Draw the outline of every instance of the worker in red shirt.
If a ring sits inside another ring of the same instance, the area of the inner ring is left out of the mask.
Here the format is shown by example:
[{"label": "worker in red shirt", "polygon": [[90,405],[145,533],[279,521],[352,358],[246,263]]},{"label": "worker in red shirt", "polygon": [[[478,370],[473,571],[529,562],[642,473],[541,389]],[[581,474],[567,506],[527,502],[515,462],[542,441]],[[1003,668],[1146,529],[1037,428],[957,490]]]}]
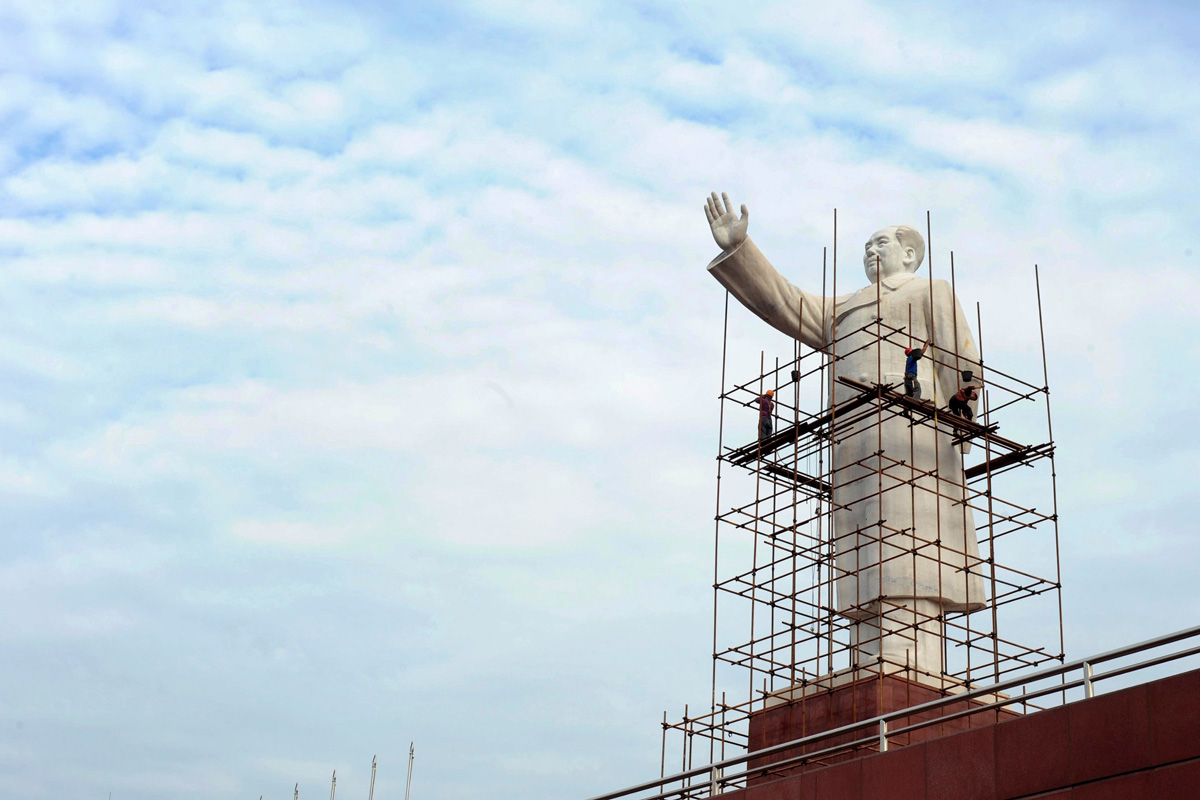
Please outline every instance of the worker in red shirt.
[{"label": "worker in red shirt", "polygon": [[949,411],[968,420],[973,420],[973,413],[969,403],[978,399],[977,387],[970,385],[964,385],[951,399],[949,403]]},{"label": "worker in red shirt", "polygon": [[755,401],[759,407],[759,435],[760,439],[764,439],[768,437],[772,434],[773,390],[768,389],[765,394],[761,396]]}]

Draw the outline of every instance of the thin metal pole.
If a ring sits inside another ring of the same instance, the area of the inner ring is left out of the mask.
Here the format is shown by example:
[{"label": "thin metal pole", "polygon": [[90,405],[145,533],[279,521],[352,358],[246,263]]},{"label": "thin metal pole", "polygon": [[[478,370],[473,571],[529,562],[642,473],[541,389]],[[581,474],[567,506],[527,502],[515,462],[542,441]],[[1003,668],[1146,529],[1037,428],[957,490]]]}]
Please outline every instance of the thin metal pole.
[{"label": "thin metal pole", "polygon": [[[961,484],[953,491],[957,495],[960,488],[962,492],[962,513],[963,549],[964,553],[966,610],[963,615],[966,632],[965,636],[966,679],[967,687],[971,685],[972,670],[971,635],[971,590],[973,570],[979,565],[972,566],[969,562],[968,536],[975,536],[974,525],[969,532],[967,523],[968,517],[967,493],[964,460],[960,449],[959,456],[956,460]],[[959,347],[961,338],[959,333],[957,312],[959,304],[956,286],[955,252],[951,250],[950,255],[952,307],[954,338],[955,385],[962,386]],[[964,326],[969,329],[969,322],[964,319]]]},{"label": "thin metal pole", "polygon": [[409,800],[413,770],[413,766],[415,754],[415,742],[410,742],[407,777],[406,781],[405,800]]},{"label": "thin metal pole", "polygon": [[331,791],[330,800],[334,800],[336,792],[336,769],[334,769],[332,774]]},{"label": "thin metal pole", "polygon": [[[837,581],[837,540],[841,533],[837,528],[836,513],[837,498],[836,483],[837,474],[836,451],[837,428],[836,423],[836,392],[838,369],[837,344],[837,265],[838,231],[837,208],[833,209],[832,294],[832,338],[831,379],[829,392],[830,414],[829,441],[830,461],[830,520],[829,531],[831,556],[829,586],[829,621],[831,646],[833,641],[834,609],[834,586]],[[854,663],[856,659],[851,644],[850,663]],[[832,676],[832,647],[830,653],[830,673]],[[858,586],[856,581],[855,588],[856,598]]]},{"label": "thin metal pole", "polygon": [[[912,557],[913,593],[916,594],[916,582],[919,571],[917,540],[917,529],[915,517],[916,497],[916,483],[917,475],[915,453],[915,432],[916,420],[911,417],[911,411],[909,411],[910,452],[909,467],[907,474],[910,494],[910,529],[912,545]],[[920,649],[917,645],[912,652],[911,666],[914,674],[908,674],[908,664],[906,658],[906,680],[911,681],[920,673],[921,666]],[[913,342],[912,303],[908,307],[908,343],[910,348],[917,345]],[[914,639],[919,638],[919,626],[921,622],[915,597],[913,607],[913,622],[918,628],[914,633]],[[914,380],[920,388],[919,367],[915,367],[919,371]],[[931,363],[934,355],[930,353]],[[926,330],[926,338],[930,338]]]},{"label": "thin metal pole", "polygon": [[[776,669],[773,665],[775,660],[776,650],[775,635],[777,622],[776,617],[777,604],[773,597],[769,596],[770,610],[768,636],[768,660],[773,666],[769,666],[770,688],[773,692],[775,688]],[[777,526],[778,504],[778,493],[773,493],[771,500],[771,523],[773,527]],[[776,560],[772,551],[770,569],[770,589],[773,594],[776,590]],[[779,371],[779,358],[775,357],[775,377],[776,389],[778,389]],[[772,412],[778,421],[778,403],[773,403]],[[772,533],[772,539],[776,538],[776,534]],[[773,430],[777,429],[773,425]]]},{"label": "thin metal pole", "polygon": [[689,769],[693,766],[694,748],[694,737],[696,720],[692,720],[689,725],[689,730],[687,731],[685,744],[686,752],[686,762]]},{"label": "thin metal pole", "polygon": [[[933,352],[931,364],[933,381],[934,429],[934,468],[936,543],[938,580],[937,625],[941,650],[941,667],[942,689],[947,669],[947,659],[948,655],[945,631],[945,624],[943,575],[944,567],[942,548],[941,515],[941,505],[940,445],[944,435],[938,422],[938,375],[936,354],[940,347],[936,343],[931,346]],[[933,254],[930,213],[927,209],[927,251],[929,256],[930,318],[930,339],[936,339],[936,313],[933,268]]]},{"label": "thin metal pole", "polygon": [[961,368],[959,349],[959,333],[957,329],[957,309],[958,305],[956,287],[954,251],[950,250],[951,279],[951,292],[955,299],[955,302],[952,307],[952,324],[954,335],[954,349],[956,384],[958,383],[961,376]]},{"label": "thin metal pole", "polygon": [[[827,674],[833,675],[833,556],[832,515],[826,525],[826,514],[832,514],[832,491],[827,502],[823,495],[818,495],[817,514],[819,557],[817,571],[818,582],[817,601],[819,611],[823,581],[822,571],[825,564],[829,565],[829,584],[826,588],[828,616],[825,621],[827,669]],[[827,330],[825,326],[830,315],[826,305],[828,299],[827,268],[828,248],[823,247],[822,260],[822,339]],[[826,367],[831,364],[827,349],[821,353],[819,392],[823,395],[822,402],[832,406],[832,383],[826,384]],[[818,447],[818,475],[824,480],[826,446],[822,442]],[[818,637],[817,677],[820,675],[820,637]],[[830,301],[833,313],[836,317],[836,304]],[[832,325],[836,326],[836,318]]]},{"label": "thin metal pole", "polygon": [[[875,603],[878,609],[877,634],[878,638],[876,706],[875,714],[882,713],[883,675],[886,669],[884,657],[884,626],[886,621],[883,596],[884,543],[883,534],[883,445],[882,440],[883,418],[883,399],[881,393],[875,400],[876,412],[877,451],[874,457],[877,482],[876,509],[877,553],[877,582]],[[875,315],[875,327],[877,364],[876,385],[883,384],[882,361],[882,288],[881,259],[876,255],[876,289],[877,299]],[[917,635],[914,631],[914,644]]]},{"label": "thin metal pole", "polygon": [[750,617],[749,668],[749,694],[753,698],[755,687],[755,666],[756,614],[758,579],[759,522],[761,518],[761,499],[762,477],[761,472],[763,439],[761,432],[762,399],[764,395],[763,381],[765,374],[765,351],[760,351],[760,372],[758,389],[760,421],[758,427],[758,444],[755,471],[755,494],[752,539],[752,569],[750,579]]},{"label": "thin metal pole", "polygon": [[371,774],[368,800],[373,800],[373,795],[376,777],[377,763],[377,756],[373,756],[371,770]]},{"label": "thin metal pole", "polygon": [[683,737],[681,757],[682,771],[686,771],[688,767],[688,746],[690,721],[689,716],[689,705],[685,703],[685,709],[683,719]]},{"label": "thin metal pole", "polygon": [[[295,785],[294,790],[294,796],[293,800],[298,800],[298,781]],[[111,800],[111,796],[110,799]]]},{"label": "thin metal pole", "polygon": [[[799,567],[798,554],[798,516],[797,509],[799,502],[798,485],[793,483],[792,499],[791,504],[792,509],[791,600],[789,675],[789,687],[796,686],[796,639],[798,627],[797,622],[797,575]],[[793,472],[799,473],[799,415],[802,345],[805,303],[801,302],[799,315],[797,337],[794,351],[796,368],[796,377],[793,396],[794,402],[793,425],[797,432],[793,442]],[[819,629],[818,632],[818,649],[819,647]]]},{"label": "thin metal pole", "polygon": [[1039,268],[1035,263],[1035,282],[1038,312],[1040,341],[1043,366],[1043,372],[1047,425],[1050,448],[1050,456],[1054,530],[1057,594],[1059,618],[1060,650],[1059,660],[1061,664],[1065,659],[1065,642],[1063,628],[1063,615],[1060,546],[1057,498],[1057,476],[1053,442],[1052,421],[1042,306]]},{"label": "thin metal pole", "polygon": [[[992,624],[993,678],[995,682],[999,682],[1000,668],[997,596],[995,537],[994,528],[995,513],[993,501],[991,459],[991,437],[987,430],[990,423],[990,403],[989,392],[984,388],[982,392],[983,396],[985,436],[984,434],[987,497],[988,511],[988,531],[991,596],[990,600]],[[977,301],[977,324],[979,340],[980,380],[981,387],[985,385],[984,360],[984,351],[980,305]]]},{"label": "thin metal pole", "polygon": [[726,723],[727,716],[726,715],[727,707],[726,692],[722,690],[721,717],[722,721],[721,734],[721,752],[722,760],[725,760],[725,746],[727,738],[726,730],[727,732]]},{"label": "thin metal pole", "polygon": [[[716,492],[716,505],[714,517],[713,593],[713,643],[711,711],[715,714],[716,706],[718,648],[717,638],[718,630],[720,528],[721,512],[720,504],[721,492],[723,440],[723,425],[725,402],[729,294],[728,289],[725,294],[723,321],[721,372],[721,380],[719,402],[719,423]],[[710,740],[710,761],[712,753],[712,744]],[[665,747],[665,728],[664,730],[664,749]]]},{"label": "thin metal pole", "polygon": [[660,777],[665,777],[665,766],[666,740],[668,727],[667,716],[667,711],[664,709],[662,727],[662,735]]}]

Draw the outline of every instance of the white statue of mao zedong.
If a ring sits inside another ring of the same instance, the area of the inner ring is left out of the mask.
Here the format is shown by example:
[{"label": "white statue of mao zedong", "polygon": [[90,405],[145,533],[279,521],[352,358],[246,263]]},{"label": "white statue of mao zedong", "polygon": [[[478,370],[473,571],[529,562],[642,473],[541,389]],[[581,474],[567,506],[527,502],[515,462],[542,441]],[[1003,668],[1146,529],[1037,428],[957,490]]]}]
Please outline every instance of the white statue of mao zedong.
[{"label": "white statue of mao zedong", "polygon": [[[850,621],[853,662],[862,666],[885,662],[937,677],[942,673],[942,614],[984,608],[985,596],[972,511],[964,502],[963,454],[970,445],[955,445],[953,428],[913,423],[896,413],[886,413],[880,426],[876,415],[837,429],[833,449],[832,500],[837,612]],[[863,262],[870,284],[854,293],[828,298],[800,290],[782,277],[747,235],[748,212],[744,204],[738,217],[725,194],[722,202],[714,193],[706,202],[706,215],[720,252],[707,269],[738,301],[774,328],[836,357],[829,387],[831,403],[838,404],[857,396],[858,390],[835,381],[841,375],[866,384],[904,385],[905,348],[933,340],[933,350],[917,362],[921,396],[943,407],[963,385],[961,370],[980,371],[979,356],[965,316],[948,282],[918,278],[915,274],[922,262],[926,243],[915,229],[903,225],[881,229],[867,240]],[[881,339],[874,324],[877,320],[904,333]]]}]

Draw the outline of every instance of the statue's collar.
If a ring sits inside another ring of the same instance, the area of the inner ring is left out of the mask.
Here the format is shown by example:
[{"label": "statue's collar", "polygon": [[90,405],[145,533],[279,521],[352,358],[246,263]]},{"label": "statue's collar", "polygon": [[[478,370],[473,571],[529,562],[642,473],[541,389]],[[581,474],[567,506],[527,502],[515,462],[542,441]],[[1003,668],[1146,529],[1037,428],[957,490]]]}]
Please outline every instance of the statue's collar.
[{"label": "statue's collar", "polygon": [[905,272],[903,273],[886,277],[881,280],[883,287],[891,291],[895,291],[910,281],[916,278],[916,274]]},{"label": "statue's collar", "polygon": [[911,273],[904,273],[883,279],[880,287],[873,283],[863,287],[851,296],[835,304],[840,318],[854,309],[875,304],[877,296],[882,293],[880,288],[889,294],[898,290],[914,279],[915,275]]}]

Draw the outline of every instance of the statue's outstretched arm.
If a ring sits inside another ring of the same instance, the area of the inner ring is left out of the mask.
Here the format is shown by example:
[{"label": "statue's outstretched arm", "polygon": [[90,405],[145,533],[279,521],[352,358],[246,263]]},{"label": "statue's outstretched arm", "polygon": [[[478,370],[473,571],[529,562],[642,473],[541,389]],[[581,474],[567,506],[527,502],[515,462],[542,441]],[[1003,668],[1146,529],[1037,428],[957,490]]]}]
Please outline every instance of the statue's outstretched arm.
[{"label": "statue's outstretched arm", "polygon": [[833,300],[804,292],[791,284],[779,274],[748,236],[748,209],[742,204],[740,219],[733,211],[728,195],[722,194],[723,203],[714,192],[706,201],[705,210],[714,239],[724,251],[708,265],[708,271],[746,307],[772,326],[814,348],[824,348],[827,344],[825,334],[827,318],[833,313]]}]

